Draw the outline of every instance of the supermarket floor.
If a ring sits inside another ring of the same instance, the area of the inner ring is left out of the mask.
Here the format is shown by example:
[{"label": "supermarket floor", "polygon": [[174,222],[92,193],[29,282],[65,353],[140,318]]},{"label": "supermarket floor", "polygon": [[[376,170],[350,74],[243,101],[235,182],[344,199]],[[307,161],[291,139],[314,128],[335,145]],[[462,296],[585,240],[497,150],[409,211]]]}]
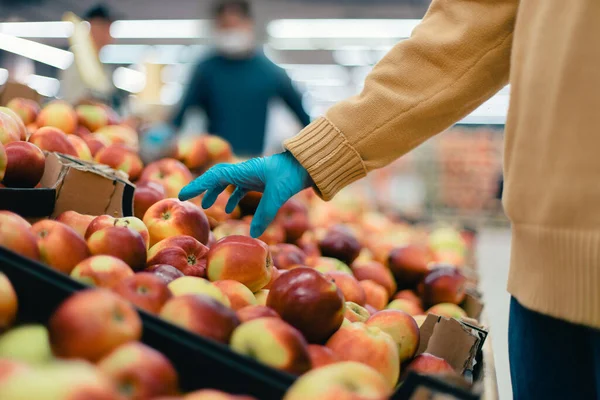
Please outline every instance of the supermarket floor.
[{"label": "supermarket floor", "polygon": [[498,386],[499,400],[512,400],[511,384],[509,372],[507,336],[508,326],[509,301],[510,297],[506,291],[510,251],[510,231],[506,229],[487,229],[480,232],[477,254],[480,270],[481,288],[483,292],[486,307],[485,311],[490,326],[492,343]]}]

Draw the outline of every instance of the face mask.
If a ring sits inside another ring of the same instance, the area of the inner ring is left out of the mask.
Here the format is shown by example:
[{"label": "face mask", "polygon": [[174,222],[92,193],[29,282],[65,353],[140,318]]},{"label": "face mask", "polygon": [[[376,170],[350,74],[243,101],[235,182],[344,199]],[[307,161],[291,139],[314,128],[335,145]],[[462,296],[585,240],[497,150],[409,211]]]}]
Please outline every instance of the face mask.
[{"label": "face mask", "polygon": [[232,57],[237,57],[245,55],[251,52],[255,46],[254,37],[252,33],[244,30],[237,30],[231,29],[229,30],[218,31],[215,36],[215,45],[218,51],[224,55]]}]

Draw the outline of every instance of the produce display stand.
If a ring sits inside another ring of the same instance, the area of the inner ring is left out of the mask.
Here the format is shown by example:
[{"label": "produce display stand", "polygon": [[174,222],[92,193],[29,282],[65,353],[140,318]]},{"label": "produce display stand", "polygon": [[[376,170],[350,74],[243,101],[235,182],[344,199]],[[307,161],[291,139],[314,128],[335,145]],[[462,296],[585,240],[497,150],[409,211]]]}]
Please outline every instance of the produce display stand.
[{"label": "produce display stand", "polygon": [[[244,356],[234,353],[226,346],[186,331],[142,310],[138,310],[143,323],[143,331],[142,342],[158,350],[170,359],[178,372],[182,389],[188,391],[204,388],[213,388],[233,393],[252,395],[262,400],[280,399],[296,378],[292,375],[273,369]],[[62,301],[74,293],[88,287],[65,275],[41,264],[0,247],[0,269],[12,282],[19,300],[18,324],[35,323],[47,324],[49,318]],[[436,393],[444,393],[452,398],[468,400],[479,399],[478,395],[446,382],[420,375],[411,374],[390,398],[396,400],[411,399],[419,388],[425,388]],[[474,380],[478,380],[482,373],[481,348],[485,341],[486,332],[470,325],[468,326],[480,332],[482,341],[478,350],[476,367],[472,375]]]},{"label": "produce display stand", "polygon": [[[232,393],[247,394],[266,400],[279,400],[295,379],[292,375],[270,368],[251,359],[234,353],[226,346],[188,332],[143,311],[138,310],[143,323],[143,333],[142,342],[160,351],[171,360],[179,375],[182,390],[190,391],[205,388],[214,388]],[[5,273],[15,288],[19,302],[18,323],[36,323],[47,324],[49,318],[62,301],[75,292],[86,288],[86,286],[52,269],[0,247],[0,271]]]}]

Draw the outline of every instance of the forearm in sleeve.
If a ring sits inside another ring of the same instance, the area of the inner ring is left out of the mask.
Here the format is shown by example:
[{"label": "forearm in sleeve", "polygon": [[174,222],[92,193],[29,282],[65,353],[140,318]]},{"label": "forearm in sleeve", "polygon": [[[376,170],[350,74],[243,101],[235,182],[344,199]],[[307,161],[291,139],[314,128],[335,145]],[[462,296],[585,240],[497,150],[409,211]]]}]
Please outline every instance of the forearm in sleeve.
[{"label": "forearm in sleeve", "polygon": [[369,171],[386,165],[467,115],[505,85],[508,80],[513,29],[519,0],[434,0],[420,25],[414,31],[411,37],[395,46],[375,67],[367,78],[361,94],[332,106],[324,117],[316,120],[296,136],[286,141],[285,146],[309,172],[324,199],[329,199],[343,187],[364,176]]}]

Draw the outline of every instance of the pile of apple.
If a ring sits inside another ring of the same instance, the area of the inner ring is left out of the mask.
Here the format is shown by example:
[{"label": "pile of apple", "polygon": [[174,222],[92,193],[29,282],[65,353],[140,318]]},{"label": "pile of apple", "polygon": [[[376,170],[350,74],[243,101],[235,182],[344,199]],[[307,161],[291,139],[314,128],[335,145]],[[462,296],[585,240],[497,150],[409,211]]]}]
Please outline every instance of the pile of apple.
[{"label": "pile of apple", "polygon": [[251,396],[238,396],[212,389],[205,389],[180,395],[177,372],[167,357],[156,350],[140,342],[142,327],[141,319],[132,305],[115,294],[105,289],[91,289],[80,292],[66,299],[49,319],[48,326],[37,324],[14,326],[18,307],[18,298],[7,276],[0,272],[0,361],[0,398],[7,400],[26,399],[46,400],[73,399],[123,400],[127,399],[146,400],[151,399],[214,400],[253,400]]},{"label": "pile of apple", "polygon": [[[134,199],[135,217],[87,216],[69,210],[56,218],[31,224],[12,212],[0,211],[0,245],[43,263],[84,283],[113,292],[139,307],[199,335],[229,345],[232,350],[289,373],[302,376],[288,394],[288,398],[325,399],[338,393],[362,394],[365,399],[385,399],[408,370],[424,373],[454,373],[448,362],[426,353],[415,357],[419,342],[419,327],[427,313],[458,318],[467,316],[461,306],[470,282],[465,264],[472,238],[453,228],[415,227],[370,210],[361,199],[341,194],[333,202],[324,203],[309,189],[284,204],[273,224],[257,239],[249,238],[249,226],[261,194],[249,193],[231,214],[224,212],[231,190],[225,190],[211,207],[203,212],[198,198],[184,203],[174,198],[194,176],[190,169],[201,172],[216,162],[233,159],[228,143],[210,136],[179,140],[173,158],[165,158],[143,167],[136,153],[137,135],[121,134],[131,128],[102,121],[90,126],[80,105],[75,111],[72,132],[89,125],[93,140],[117,129],[114,140],[123,140],[95,153],[96,160],[105,152],[132,155],[118,163],[104,162],[138,179]],[[67,103],[49,103],[34,120],[38,122],[49,109],[69,110]],[[43,130],[63,133],[56,128],[38,128],[30,139]],[[56,121],[65,124],[64,115]]]}]

